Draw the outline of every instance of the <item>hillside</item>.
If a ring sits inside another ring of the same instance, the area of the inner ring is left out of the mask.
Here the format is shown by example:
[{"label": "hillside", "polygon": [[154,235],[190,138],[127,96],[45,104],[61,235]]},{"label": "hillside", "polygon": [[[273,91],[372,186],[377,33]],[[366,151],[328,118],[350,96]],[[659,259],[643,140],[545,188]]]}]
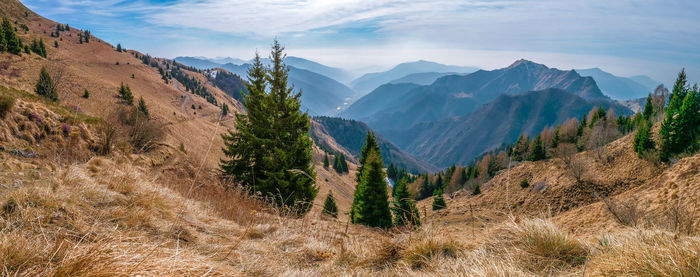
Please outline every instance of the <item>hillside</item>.
[{"label": "hillside", "polygon": [[[289,83],[294,86],[295,91],[303,91],[301,99],[304,110],[308,110],[310,115],[331,115],[337,113],[338,109],[343,107],[346,103],[346,99],[352,96],[354,93],[351,89],[335,80],[315,72],[308,70],[289,65]],[[224,64],[216,64],[211,61],[189,58],[179,58],[175,60],[184,64],[202,69],[221,68],[239,76],[247,76],[247,71],[250,66],[248,63],[239,65],[230,63]],[[197,67],[197,65],[208,65],[204,67]],[[311,68],[321,68],[319,65]],[[310,67],[308,63],[303,63]],[[296,58],[291,60],[297,61]]]},{"label": "hillside", "polygon": [[[329,144],[328,141],[324,142],[322,138],[329,135],[335,143],[346,152],[358,159],[367,133],[372,131],[366,124],[356,121],[330,117],[314,117],[311,131],[312,137],[317,145],[333,150],[334,146]],[[415,158],[379,135],[377,135],[381,153],[383,157],[385,166],[392,164],[413,173],[425,173],[437,171],[437,168],[430,164]]]},{"label": "hillside", "polygon": [[358,98],[363,96],[369,92],[384,84],[390,83],[394,80],[401,78],[410,74],[429,72],[446,72],[469,73],[476,71],[478,68],[469,67],[445,65],[433,62],[420,60],[420,61],[399,64],[390,70],[383,72],[368,73],[352,81],[350,85],[357,93]]},{"label": "hillside", "polygon": [[649,79],[648,77],[645,78],[650,80],[641,81],[646,84],[639,83],[632,78],[621,77],[613,75],[598,68],[593,68],[589,69],[577,69],[576,71],[582,76],[588,76],[594,79],[604,94],[615,100],[628,100],[646,97],[650,93],[654,90],[659,83]]},{"label": "hillside", "polygon": [[388,84],[392,84],[409,83],[420,85],[429,85],[439,78],[444,76],[451,75],[459,75],[454,72],[422,72],[420,73],[415,73],[407,75],[389,82]]},{"label": "hillside", "polygon": [[[481,70],[464,76],[454,75],[445,76],[438,79],[431,85],[414,88],[403,96],[400,100],[378,108],[379,112],[368,114],[361,114],[351,118],[363,121],[381,133],[409,128],[416,124],[436,121],[456,116],[462,116],[495,99],[502,94],[516,94],[529,91],[556,88],[562,89],[588,100],[608,99],[600,90],[593,79],[589,77],[582,77],[572,70],[564,71],[553,68],[549,68],[544,65],[524,60],[519,60],[508,67],[491,71]],[[362,107],[351,107],[364,103],[357,100],[358,104],[351,105],[347,110],[354,109],[362,110]]]},{"label": "hillside", "polygon": [[371,116],[380,113],[385,109],[403,101],[409,92],[420,86],[412,83],[400,83],[398,84],[386,84],[377,88],[365,96],[352,103],[349,107],[339,113],[340,116],[346,118],[351,118],[363,120],[371,120]]}]

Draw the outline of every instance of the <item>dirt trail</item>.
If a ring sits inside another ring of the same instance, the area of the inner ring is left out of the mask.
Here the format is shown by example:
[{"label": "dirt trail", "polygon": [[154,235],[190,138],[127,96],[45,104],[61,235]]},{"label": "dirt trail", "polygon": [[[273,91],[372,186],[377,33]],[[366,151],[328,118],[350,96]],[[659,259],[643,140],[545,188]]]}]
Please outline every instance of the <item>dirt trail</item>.
[{"label": "dirt trail", "polygon": [[181,106],[181,111],[182,109],[183,114],[188,114],[187,110],[187,106],[191,99],[191,96],[187,92],[182,90],[179,85],[179,82],[176,80],[172,80],[176,89],[182,93],[183,93],[184,97],[184,100]]}]

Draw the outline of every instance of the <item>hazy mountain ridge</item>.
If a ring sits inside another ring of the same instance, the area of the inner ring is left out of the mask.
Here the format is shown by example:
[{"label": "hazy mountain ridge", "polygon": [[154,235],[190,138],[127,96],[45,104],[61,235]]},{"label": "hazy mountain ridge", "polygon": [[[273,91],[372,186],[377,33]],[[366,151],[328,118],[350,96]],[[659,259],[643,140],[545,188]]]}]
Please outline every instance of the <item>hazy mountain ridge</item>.
[{"label": "hazy mountain ridge", "polygon": [[593,77],[603,93],[612,98],[618,100],[630,100],[644,97],[653,91],[656,86],[660,84],[660,82],[655,81],[650,78],[645,76],[625,77],[620,77],[604,71],[599,68],[593,68],[589,69],[577,69],[576,71],[582,76],[588,76]]},{"label": "hazy mountain ridge", "polygon": [[366,74],[352,81],[349,85],[357,92],[360,97],[382,85],[414,73],[435,72],[446,72],[469,73],[479,70],[474,67],[445,65],[428,61],[421,60],[419,61],[400,64],[387,71],[371,73]]},{"label": "hazy mountain ridge", "polygon": [[436,81],[438,78],[449,75],[460,75],[459,73],[453,72],[422,72],[420,73],[413,73],[400,78],[391,81],[387,84],[391,84],[410,83],[420,85],[429,85]]},{"label": "hazy mountain ridge", "polygon": [[[582,77],[573,70],[565,71],[524,60],[519,60],[508,67],[491,71],[481,70],[464,76],[454,75],[443,76],[430,85],[417,87],[408,92],[399,101],[387,102],[383,108],[374,108],[381,111],[371,114],[344,113],[346,117],[365,121],[369,125],[380,132],[388,131],[394,129],[404,129],[423,122],[436,121],[451,117],[465,115],[502,94],[515,94],[535,90],[541,90],[551,88],[560,88],[586,99],[608,99],[600,90],[593,79],[589,77]],[[360,111],[365,109],[356,106],[364,105],[365,101],[361,99],[347,109],[350,111]],[[364,97],[373,97],[373,92]]]},{"label": "hazy mountain ridge", "polygon": [[[289,82],[290,86],[294,86],[296,92],[302,91],[302,97],[301,97],[303,109],[308,111],[311,115],[328,115],[335,114],[339,108],[345,104],[345,99],[352,96],[355,93],[351,89],[335,80],[321,74],[308,70],[298,68],[290,65],[289,68]],[[219,67],[240,76],[247,76],[247,70],[251,65],[247,63],[240,65],[230,63],[225,64],[215,64],[209,68]],[[196,58],[191,58],[176,60],[177,61],[189,66],[206,65],[213,62],[209,61],[199,62]],[[201,69],[209,69],[203,68],[197,67]]]}]

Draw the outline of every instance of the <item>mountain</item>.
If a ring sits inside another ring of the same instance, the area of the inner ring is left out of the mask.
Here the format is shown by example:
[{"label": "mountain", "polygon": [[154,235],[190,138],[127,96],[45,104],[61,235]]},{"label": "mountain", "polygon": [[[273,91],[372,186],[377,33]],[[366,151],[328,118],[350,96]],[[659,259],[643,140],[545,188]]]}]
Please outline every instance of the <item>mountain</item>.
[{"label": "mountain", "polygon": [[[503,94],[514,94],[551,88],[560,88],[588,100],[597,99],[608,99],[599,89],[592,77],[582,77],[574,70],[565,71],[552,68],[526,60],[519,60],[508,67],[490,71],[481,70],[464,76],[456,75],[450,75],[439,78],[431,85],[417,87],[403,94],[401,98],[375,110],[380,110],[380,112],[365,114],[346,114],[350,118],[362,121],[381,133],[388,130],[409,128],[417,123],[436,121],[447,118],[466,114]],[[368,102],[360,99],[346,110],[366,110],[362,107],[353,107],[364,105]],[[372,92],[364,97],[374,97]]]},{"label": "mountain", "polygon": [[548,126],[557,125],[572,117],[579,117],[599,105],[606,107],[613,107],[616,112],[631,113],[628,109],[610,100],[603,99],[587,100],[579,96],[557,88],[552,88],[544,90],[513,95],[509,94],[502,94],[493,101],[483,105],[469,114],[436,122],[418,124],[411,129],[384,133],[385,137],[415,156],[441,168],[460,163],[465,164],[469,163],[474,157],[503,145],[514,142],[522,132],[531,135],[538,133]]},{"label": "mountain", "polygon": [[205,58],[195,57],[178,57],[174,59],[174,60],[179,63],[199,69],[211,69],[215,68],[220,67],[221,64],[209,60]]},{"label": "mountain", "polygon": [[641,75],[637,75],[635,76],[628,77],[628,78],[648,88],[655,88],[662,83],[647,76]]},{"label": "mountain", "polygon": [[345,84],[351,81],[353,77],[352,74],[342,69],[327,66],[316,62],[301,58],[292,56],[285,57],[285,62],[290,66],[311,71],[328,77]]},{"label": "mountain", "polygon": [[340,113],[340,117],[353,118],[366,118],[364,116],[376,114],[387,108],[392,106],[393,103],[399,103],[405,96],[408,92],[420,86],[412,83],[399,83],[397,84],[386,84],[379,87],[369,94],[361,98]]},{"label": "mountain", "polygon": [[598,68],[593,68],[589,69],[577,69],[576,71],[582,76],[588,76],[593,77],[603,93],[612,98],[618,100],[629,100],[644,97],[654,90],[654,89],[658,83],[645,76],[638,76],[637,79],[647,84],[647,85],[638,82],[631,78],[620,77],[604,71]]},{"label": "mountain", "polygon": [[[335,142],[357,159],[360,155],[361,149],[365,140],[366,134],[373,130],[363,122],[332,117],[314,117],[311,130],[310,132],[315,143],[322,148],[331,148],[332,146],[324,144],[323,136],[327,135],[332,137]],[[417,173],[437,172],[437,168],[423,161],[417,159],[404,151],[380,135],[376,133],[380,149],[385,165],[393,164],[410,172]]]},{"label": "mountain", "polygon": [[471,67],[455,66],[445,65],[433,62],[420,60],[420,61],[399,64],[390,70],[384,72],[368,73],[352,81],[350,85],[358,94],[358,96],[362,96],[380,86],[413,73],[430,72],[447,72],[468,73],[476,71],[478,68]]},{"label": "mountain", "polygon": [[[302,90],[302,108],[307,111],[312,115],[329,115],[334,114],[345,105],[347,98],[351,97],[354,93],[350,88],[326,76],[307,70],[288,65],[290,70],[289,73],[289,84],[294,86],[296,92]],[[198,65],[206,65],[214,62],[208,61],[202,61],[195,58],[175,60],[186,65],[203,69],[219,67],[239,76],[246,79],[248,69],[251,65],[247,63],[239,65],[231,63],[223,64],[215,64],[209,67],[198,67]]]},{"label": "mountain", "polygon": [[249,62],[241,59],[229,57],[220,57],[208,59],[209,58],[204,57],[203,59],[207,59],[213,62],[220,64],[232,63],[233,64],[243,64]]},{"label": "mountain", "polygon": [[420,73],[416,73],[410,74],[398,79],[389,82],[389,84],[409,83],[421,85],[429,85],[439,78],[444,76],[451,75],[455,75],[458,73],[450,72],[422,72]]}]

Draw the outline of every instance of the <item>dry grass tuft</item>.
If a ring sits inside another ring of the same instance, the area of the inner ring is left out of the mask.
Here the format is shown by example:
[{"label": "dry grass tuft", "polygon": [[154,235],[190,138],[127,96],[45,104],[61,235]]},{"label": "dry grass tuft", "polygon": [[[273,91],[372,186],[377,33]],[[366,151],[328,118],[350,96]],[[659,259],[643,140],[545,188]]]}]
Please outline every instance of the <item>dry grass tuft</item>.
[{"label": "dry grass tuft", "polygon": [[674,235],[662,231],[648,230],[634,230],[617,236],[606,236],[600,239],[600,245],[597,254],[589,261],[593,274],[604,276],[700,276],[700,240],[696,237],[686,237]]}]

